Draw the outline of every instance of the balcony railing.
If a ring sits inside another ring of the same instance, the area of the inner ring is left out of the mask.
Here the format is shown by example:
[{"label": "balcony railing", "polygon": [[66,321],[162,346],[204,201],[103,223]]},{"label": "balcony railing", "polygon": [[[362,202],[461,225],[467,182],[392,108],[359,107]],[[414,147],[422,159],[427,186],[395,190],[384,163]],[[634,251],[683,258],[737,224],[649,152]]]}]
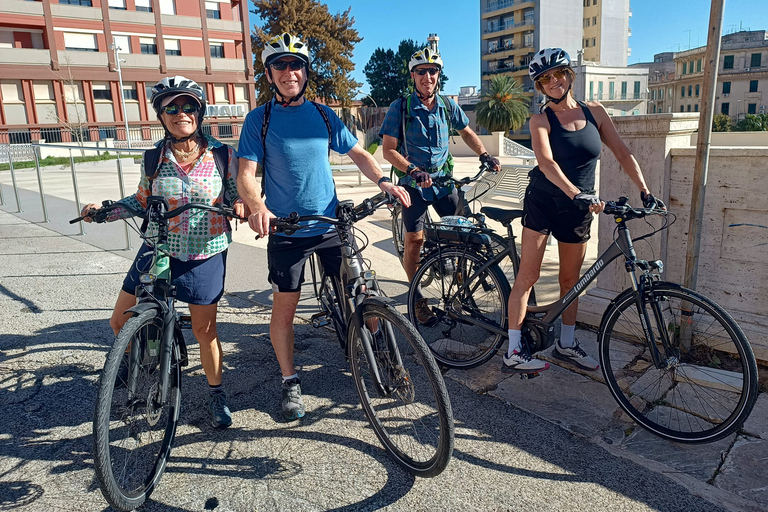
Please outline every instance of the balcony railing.
[{"label": "balcony railing", "polygon": [[486,70],[482,72],[483,76],[495,74],[502,73],[514,72],[522,70],[527,70],[529,66],[499,66],[499,68]]},{"label": "balcony railing", "polygon": [[593,100],[610,102],[611,101],[624,101],[622,102],[637,100],[643,100],[648,99],[648,93],[643,92],[641,93],[606,93],[598,93],[588,94],[588,99],[589,101]]},{"label": "balcony railing", "polygon": [[511,6],[533,1],[534,0],[499,0],[494,2],[490,2],[484,11],[484,13],[492,12],[494,11],[503,9]]}]

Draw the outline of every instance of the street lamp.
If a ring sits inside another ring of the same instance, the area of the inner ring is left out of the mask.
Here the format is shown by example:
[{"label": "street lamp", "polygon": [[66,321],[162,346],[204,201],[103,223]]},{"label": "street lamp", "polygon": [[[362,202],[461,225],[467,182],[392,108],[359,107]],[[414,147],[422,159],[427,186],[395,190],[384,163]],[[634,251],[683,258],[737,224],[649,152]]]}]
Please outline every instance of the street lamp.
[{"label": "street lamp", "polygon": [[376,102],[372,97],[370,94],[365,94],[364,93],[363,98],[368,97],[373,103],[376,108],[378,108],[378,106]]},{"label": "street lamp", "polygon": [[739,121],[740,111],[740,102],[741,104],[742,100],[737,100],[737,112],[736,121]]},{"label": "street lamp", "polygon": [[113,49],[115,54],[116,68],[117,74],[118,72],[120,91],[120,96],[122,111],[125,125],[127,148],[131,150],[131,146],[125,101],[123,88],[123,84],[121,68],[121,62],[125,62],[125,60],[119,58],[120,48],[113,39],[113,43],[109,49]]}]

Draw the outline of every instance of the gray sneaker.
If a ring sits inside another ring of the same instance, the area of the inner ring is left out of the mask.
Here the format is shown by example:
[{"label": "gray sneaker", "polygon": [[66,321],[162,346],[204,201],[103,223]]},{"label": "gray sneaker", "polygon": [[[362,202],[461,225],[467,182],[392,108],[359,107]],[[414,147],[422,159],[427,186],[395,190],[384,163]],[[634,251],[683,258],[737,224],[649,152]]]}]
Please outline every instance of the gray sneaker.
[{"label": "gray sneaker", "polygon": [[599,363],[582,349],[581,348],[577,341],[574,347],[564,348],[560,347],[559,342],[557,342],[552,352],[553,357],[570,362],[584,369],[593,371],[599,369]]},{"label": "gray sneaker", "polygon": [[503,357],[503,363],[501,369],[502,372],[507,373],[536,373],[540,371],[543,371],[549,368],[549,364],[533,357],[524,352],[515,351],[509,358],[506,354]]},{"label": "gray sneaker", "polygon": [[284,418],[289,421],[297,420],[305,415],[305,408],[301,394],[300,380],[297,378],[292,378],[282,384],[282,396],[281,407]]},{"label": "gray sneaker", "polygon": [[224,392],[217,392],[209,395],[208,400],[208,408],[211,415],[211,423],[214,428],[224,428],[229,427],[232,423],[231,413],[226,402],[226,396]]}]

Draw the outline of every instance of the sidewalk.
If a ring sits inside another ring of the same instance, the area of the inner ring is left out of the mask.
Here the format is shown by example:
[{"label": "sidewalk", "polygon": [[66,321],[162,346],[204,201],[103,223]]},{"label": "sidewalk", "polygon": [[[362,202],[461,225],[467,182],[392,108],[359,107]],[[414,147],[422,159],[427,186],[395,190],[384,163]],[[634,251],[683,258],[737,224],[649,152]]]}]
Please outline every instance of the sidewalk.
[{"label": "sidewalk", "polygon": [[[183,414],[190,425],[181,430],[168,472],[157,495],[173,494],[172,479],[184,479],[176,489],[195,489],[195,478],[210,479],[226,493],[280,492],[269,511],[291,506],[299,510],[331,508],[344,500],[292,501],[291,493],[326,487],[333,481],[347,481],[351,485],[335,491],[361,497],[341,510],[373,510],[387,506],[394,510],[459,509],[568,509],[749,510],[768,510],[768,399],[762,394],[742,433],[709,445],[683,445],[666,442],[628,423],[597,373],[575,370],[544,356],[554,366],[537,379],[523,380],[500,373],[500,356],[478,369],[447,372],[457,427],[455,458],[442,480],[414,481],[404,487],[374,475],[381,465],[391,468],[386,455],[377,455],[374,461],[352,463],[362,480],[338,472],[329,460],[357,461],[358,449],[326,448],[338,436],[346,436],[366,425],[360,413],[351,424],[342,423],[356,403],[353,389],[340,390],[344,362],[336,346],[326,345],[321,332],[298,325],[297,358],[320,395],[314,398],[313,423],[296,428],[272,420],[267,404],[252,405],[253,399],[268,402],[277,381],[267,340],[270,296],[266,280],[266,240],[255,241],[249,229],[241,227],[234,234],[221,321],[229,342],[225,348],[228,379],[243,429],[228,429],[224,446],[208,439],[203,412],[186,400]],[[0,504],[21,503],[1,475],[13,474],[27,495],[46,498],[25,510],[51,510],[50,489],[37,488],[19,474],[47,474],[46,465],[68,460],[72,468],[58,466],[54,495],[72,502],[66,486],[81,489],[83,503],[99,502],[86,464],[90,426],[88,422],[98,368],[111,336],[106,324],[117,289],[136,249],[126,251],[121,223],[87,227],[85,236],[66,221],[76,215],[69,168],[44,172],[50,223],[43,223],[34,170],[17,172],[24,212],[17,214],[8,172],[0,173],[5,205],[0,207],[0,301],[3,311],[0,315],[0,403],[14,410],[21,404],[27,416],[17,427],[0,420],[0,440],[7,462],[0,462]],[[403,305],[407,291],[404,274],[392,247],[388,211],[382,210],[359,226],[371,242],[366,254],[390,298]],[[116,176],[106,165],[78,167],[82,203],[117,197]],[[374,184],[358,186],[355,172],[336,176],[339,198],[358,201],[378,192]],[[556,296],[556,245],[548,249],[539,294],[543,302]],[[54,452],[37,461],[27,461],[23,446],[37,456],[46,449],[46,437],[77,436],[77,449],[56,440]],[[305,323],[317,308],[307,286],[297,314]],[[581,329],[576,334],[586,351],[597,357],[595,334]],[[307,450],[286,462],[280,455],[292,438]],[[56,394],[74,383],[76,390],[60,396],[84,396],[83,403],[73,409]],[[350,441],[368,457],[379,450],[377,440]],[[476,159],[458,158],[457,175],[475,171]],[[690,492],[659,503],[642,493],[657,493],[660,500],[680,486]],[[253,510],[254,505],[230,496],[228,510]],[[185,444],[208,446],[207,459],[183,449]],[[138,180],[138,168],[126,169],[126,186],[129,191]],[[200,368],[192,370],[191,393],[200,395]],[[371,499],[365,484],[396,486],[387,494],[377,490]],[[197,469],[186,475],[185,464],[197,468],[200,463],[219,468],[213,474]],[[46,419],[49,414],[62,414],[64,429]],[[328,354],[306,349],[317,342],[329,347]],[[229,457],[245,453],[250,457],[227,466]],[[199,510],[203,502],[196,502],[174,510]],[[389,469],[387,475],[396,482],[405,477]],[[595,243],[590,243],[587,260],[595,257]],[[414,496],[411,486],[433,501]],[[47,398],[44,404],[31,400],[38,394]],[[247,431],[249,444],[236,442]],[[512,491],[513,499],[493,500]],[[520,410],[544,420],[535,422]],[[525,451],[522,460],[512,449]],[[461,501],[445,500],[456,493]],[[327,400],[342,395],[342,403]],[[575,491],[581,497],[565,498]]]}]

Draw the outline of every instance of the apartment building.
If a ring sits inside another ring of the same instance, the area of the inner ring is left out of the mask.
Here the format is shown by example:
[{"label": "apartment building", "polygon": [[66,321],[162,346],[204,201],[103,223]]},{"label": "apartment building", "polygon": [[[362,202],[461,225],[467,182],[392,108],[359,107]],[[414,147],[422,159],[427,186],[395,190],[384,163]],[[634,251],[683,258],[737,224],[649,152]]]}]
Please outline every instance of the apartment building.
[{"label": "apartment building", "polygon": [[576,72],[576,81],[573,88],[575,98],[582,101],[600,101],[610,116],[642,115],[647,113],[648,79],[649,73],[648,68],[638,67],[609,67],[585,61],[581,61],[573,67]]},{"label": "apartment building", "polygon": [[159,138],[163,133],[149,100],[152,86],[163,77],[183,75],[196,81],[205,88],[208,104],[207,131],[221,137],[237,136],[245,114],[256,106],[253,64],[247,2],[237,0],[0,0],[0,143],[20,143],[43,139],[49,142],[96,141],[115,139],[117,145],[126,141],[126,120],[131,142],[139,146]]},{"label": "apartment building", "polygon": [[[764,30],[757,31],[742,31],[722,36],[714,113],[724,113],[736,120],[743,118],[747,114],[755,114],[766,113],[768,86],[768,33]],[[703,70],[706,47],[702,46],[682,52],[676,52],[672,54],[673,67],[671,72],[655,74],[649,78],[650,97],[649,113],[670,112],[698,112],[701,104],[701,92],[703,84]],[[661,56],[666,54],[656,54],[655,60]]]},{"label": "apartment building", "polygon": [[[545,47],[562,47],[575,59],[580,52],[584,50],[584,59],[591,60],[601,59],[601,64],[612,66],[626,66],[628,51],[628,34],[629,0],[506,0],[480,0],[481,24],[481,62],[482,86],[487,88],[489,77],[500,74],[512,75],[521,84],[531,100],[531,114],[537,111],[541,100],[527,74],[528,65],[535,52]],[[523,128],[511,134],[511,138],[525,140],[531,138],[527,123]]]}]

